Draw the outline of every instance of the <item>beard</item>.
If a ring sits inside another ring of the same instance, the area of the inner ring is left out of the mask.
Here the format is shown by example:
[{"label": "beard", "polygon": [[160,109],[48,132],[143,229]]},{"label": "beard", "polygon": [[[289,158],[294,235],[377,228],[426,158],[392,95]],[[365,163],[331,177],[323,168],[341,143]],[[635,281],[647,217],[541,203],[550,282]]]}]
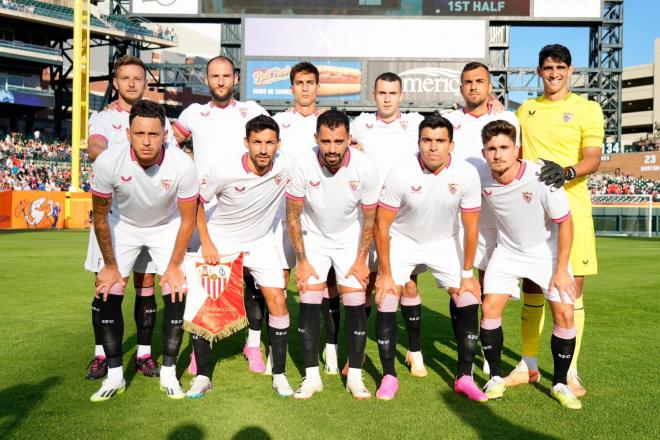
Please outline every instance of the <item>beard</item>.
[{"label": "beard", "polygon": [[210,92],[214,100],[220,102],[224,102],[229,101],[232,97],[234,92],[234,88],[227,88],[225,93],[221,93],[216,89],[210,89]]}]

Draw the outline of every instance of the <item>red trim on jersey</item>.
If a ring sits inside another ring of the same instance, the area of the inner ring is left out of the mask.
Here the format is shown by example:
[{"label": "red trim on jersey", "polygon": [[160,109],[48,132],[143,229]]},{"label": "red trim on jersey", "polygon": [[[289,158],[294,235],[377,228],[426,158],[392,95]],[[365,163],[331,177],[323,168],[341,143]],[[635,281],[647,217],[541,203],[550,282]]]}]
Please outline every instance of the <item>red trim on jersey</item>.
[{"label": "red trim on jersey", "polygon": [[93,195],[95,195],[102,198],[110,198],[112,197],[112,193],[103,193],[92,189],[91,191]]},{"label": "red trim on jersey", "polygon": [[402,113],[399,111],[396,118],[395,118],[388,122],[389,121],[384,121],[379,115],[377,111],[376,113],[376,120],[384,123],[389,125],[390,123],[394,122],[402,117]]},{"label": "red trim on jersey", "polygon": [[304,201],[304,195],[303,197],[299,197],[294,195],[287,192],[285,192],[285,196],[288,200],[289,199],[296,201]]},{"label": "red trim on jersey", "polygon": [[262,176],[266,175],[267,173],[271,171],[274,165],[274,157],[271,163],[269,168],[262,174],[258,174],[254,173],[249,169],[248,162],[248,153],[244,153],[244,154],[241,159],[242,165],[246,173],[251,174],[251,173],[261,177]]},{"label": "red trim on jersey", "polygon": [[362,209],[367,210],[372,210],[377,208],[378,204],[378,201],[377,203],[369,204],[364,204],[364,203],[361,205]]},{"label": "red trim on jersey", "polygon": [[132,146],[129,148],[131,159],[143,168],[146,169],[152,167],[150,166],[159,165],[159,166],[163,163],[165,155],[165,148],[161,146],[161,151],[157,162],[151,165],[146,167],[142,165],[138,162],[137,158],[135,155],[133,147]]},{"label": "red trim on jersey", "polygon": [[448,155],[448,160],[445,166],[436,170],[432,172],[431,170],[426,167],[426,165],[422,159],[421,154],[417,152],[418,160],[420,166],[423,171],[425,170],[430,172],[435,175],[437,175],[441,172],[449,167],[451,163],[452,158],[451,153]]},{"label": "red trim on jersey", "polygon": [[385,209],[389,211],[397,212],[399,208],[391,206],[381,201],[380,200],[377,204],[378,207]]},{"label": "red trim on jersey", "polygon": [[[517,174],[516,175],[511,181],[504,183],[505,182],[500,182],[501,184],[505,186],[509,184],[515,180],[519,180],[523,177],[526,167],[526,162],[522,160],[518,159],[517,159],[520,163],[521,164]],[[498,181],[496,180],[494,176],[493,175],[494,180]]]},{"label": "red trim on jersey", "polygon": [[567,220],[571,217],[571,213],[569,209],[569,212],[563,216],[559,218],[555,219],[552,219],[552,222],[558,224],[563,222]]},{"label": "red trim on jersey", "polygon": [[100,137],[100,138],[104,139],[107,144],[108,140],[104,135],[100,134],[96,133],[98,134],[93,134],[88,137],[88,142],[94,138]]},{"label": "red trim on jersey", "polygon": [[294,114],[298,114],[305,118],[309,117],[310,116],[319,116],[319,111],[318,109],[314,112],[306,115],[302,113],[295,110],[295,108],[292,108],[293,115]]},{"label": "red trim on jersey", "polygon": [[178,122],[178,120],[174,122],[173,126],[179,130],[185,137],[189,137],[191,133],[190,131],[185,128],[182,124]]},{"label": "red trim on jersey", "polygon": [[112,104],[114,104],[114,109],[119,112],[129,112],[129,111],[124,109],[120,106],[118,101],[116,101]]},{"label": "red trim on jersey", "polygon": [[199,199],[203,204],[207,204],[211,202],[209,201],[205,200],[201,194],[199,194]]},{"label": "red trim on jersey", "polygon": [[461,212],[463,213],[467,213],[480,212],[481,208],[482,207],[476,207],[472,208],[461,208]]},{"label": "red trim on jersey", "polygon": [[235,106],[237,101],[236,100],[232,98],[232,99],[229,103],[224,106],[219,106],[217,105],[211,100],[209,103],[211,107],[215,107],[220,109],[224,109],[230,106],[234,107]]},{"label": "red trim on jersey", "polygon": [[466,114],[471,116],[477,119],[485,115],[490,114],[490,112],[487,112],[481,115],[476,115],[471,112],[468,112],[465,106],[462,109],[463,114]]},{"label": "red trim on jersey", "polygon": [[331,173],[334,175],[338,172],[340,168],[349,166],[351,156],[350,147],[345,150],[346,151],[342,164],[335,170],[334,171],[329,168],[325,165],[321,159],[321,155],[320,148],[317,152],[317,159],[320,165],[325,168]]},{"label": "red trim on jersey", "polygon": [[199,192],[197,195],[189,197],[184,198],[180,197],[176,197],[179,202],[188,202],[195,201],[200,197]]}]

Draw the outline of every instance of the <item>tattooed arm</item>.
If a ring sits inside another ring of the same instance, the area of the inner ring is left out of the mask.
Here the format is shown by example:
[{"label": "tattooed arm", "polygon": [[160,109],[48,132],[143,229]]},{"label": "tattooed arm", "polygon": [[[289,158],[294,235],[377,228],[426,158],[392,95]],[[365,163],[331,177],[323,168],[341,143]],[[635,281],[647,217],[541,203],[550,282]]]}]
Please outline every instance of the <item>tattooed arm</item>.
[{"label": "tattooed arm", "polygon": [[376,207],[375,206],[367,208],[362,207],[362,229],[357,253],[355,261],[347,273],[345,277],[348,278],[352,275],[357,279],[364,288],[366,288],[370,272],[367,263],[368,254],[373,237],[376,213]]},{"label": "tattooed arm", "polygon": [[287,197],[286,202],[286,212],[287,226],[289,234],[296,257],[297,263],[297,287],[300,292],[307,290],[308,281],[310,277],[314,277],[318,279],[318,275],[313,267],[309,262],[306,257],[300,216],[304,205],[304,200],[298,200]]},{"label": "tattooed arm", "polygon": [[105,198],[92,194],[93,212],[93,220],[95,233],[104,261],[104,266],[98,274],[97,279],[96,294],[102,294],[104,302],[106,300],[110,290],[116,283],[123,287],[125,282],[118,270],[113,247],[111,233],[108,220],[108,215],[111,207],[112,197]]}]

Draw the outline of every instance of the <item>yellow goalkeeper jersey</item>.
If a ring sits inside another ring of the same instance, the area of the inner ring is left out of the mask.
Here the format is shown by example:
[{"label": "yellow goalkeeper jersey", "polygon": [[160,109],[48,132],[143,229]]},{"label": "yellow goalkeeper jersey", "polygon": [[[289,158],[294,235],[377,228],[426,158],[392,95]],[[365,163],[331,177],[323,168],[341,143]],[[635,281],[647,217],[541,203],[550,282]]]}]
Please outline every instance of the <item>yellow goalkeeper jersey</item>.
[{"label": "yellow goalkeeper jersey", "polygon": [[[583,159],[582,147],[602,147],[604,139],[604,120],[603,113],[598,103],[583,98],[570,92],[562,101],[548,101],[543,96],[525,101],[518,109],[516,113],[520,122],[523,159],[535,161],[540,158],[554,161],[563,167],[573,166]],[[591,216],[591,202],[586,175],[566,183],[564,187],[567,193],[573,216]]]}]

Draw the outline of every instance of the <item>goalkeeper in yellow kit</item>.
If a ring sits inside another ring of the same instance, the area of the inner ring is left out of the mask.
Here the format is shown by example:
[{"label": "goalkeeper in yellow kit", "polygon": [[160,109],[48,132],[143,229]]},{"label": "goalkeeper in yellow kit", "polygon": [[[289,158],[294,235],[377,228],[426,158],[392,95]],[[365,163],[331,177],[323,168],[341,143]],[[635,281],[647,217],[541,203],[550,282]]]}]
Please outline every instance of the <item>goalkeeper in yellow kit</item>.
[{"label": "goalkeeper in yellow kit", "polygon": [[[564,46],[554,44],[546,46],[540,51],[537,71],[543,82],[544,91],[541,97],[526,100],[517,111],[522,133],[522,149],[523,159],[532,160],[542,159],[545,163],[540,176],[545,183],[564,188],[568,197],[574,223],[574,237],[570,260],[576,284],[578,297],[574,305],[574,320],[577,331],[575,352],[568,375],[568,385],[578,398],[586,393],[577,374],[577,362],[584,326],[583,292],[585,276],[597,274],[597,264],[591,202],[587,184],[587,177],[599,168],[604,134],[604,117],[599,105],[569,91],[569,78],[573,71],[570,51]],[[538,349],[544,314],[544,297],[540,288],[527,280],[523,281],[524,300],[521,323],[523,343],[522,360],[505,380],[507,386],[539,381],[537,361]]]}]

